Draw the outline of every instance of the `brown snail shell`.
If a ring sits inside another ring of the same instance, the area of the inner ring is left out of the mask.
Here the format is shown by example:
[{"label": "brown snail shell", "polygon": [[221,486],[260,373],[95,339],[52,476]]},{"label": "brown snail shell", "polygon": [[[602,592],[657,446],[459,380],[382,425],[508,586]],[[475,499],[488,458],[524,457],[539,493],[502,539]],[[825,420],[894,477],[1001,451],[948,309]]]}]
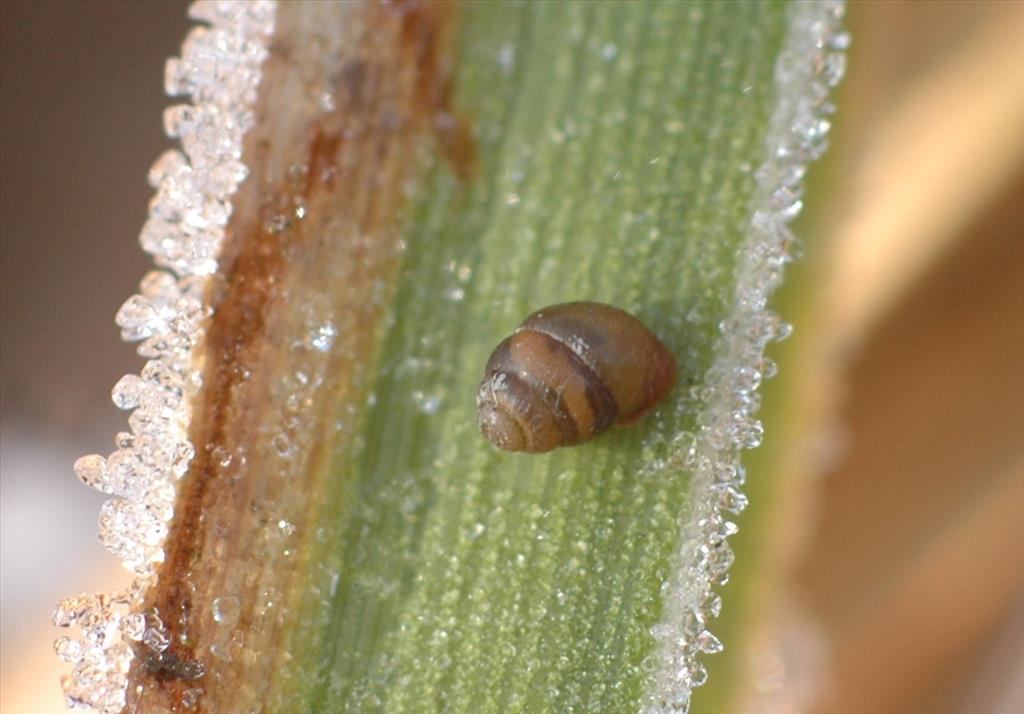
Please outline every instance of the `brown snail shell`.
[{"label": "brown snail shell", "polygon": [[627,425],[637,420],[667,395],[675,380],[676,366],[672,353],[637,318],[618,308],[596,302],[574,302],[547,307],[530,315],[511,336],[500,342],[488,361],[477,395],[479,429],[498,448],[508,451],[544,452],[560,446],[582,443],[613,426]]}]

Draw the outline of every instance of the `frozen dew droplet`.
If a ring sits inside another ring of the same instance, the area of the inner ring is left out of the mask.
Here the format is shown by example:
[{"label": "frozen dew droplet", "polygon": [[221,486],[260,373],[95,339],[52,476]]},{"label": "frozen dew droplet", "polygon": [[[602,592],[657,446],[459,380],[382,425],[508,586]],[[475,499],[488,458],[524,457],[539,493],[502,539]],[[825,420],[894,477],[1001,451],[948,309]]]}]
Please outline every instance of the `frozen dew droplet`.
[{"label": "frozen dew droplet", "polygon": [[146,629],[141,640],[144,645],[154,652],[163,652],[169,647],[170,643],[169,639],[164,633],[161,627],[150,627]]},{"label": "frozen dew droplet", "polygon": [[748,499],[741,491],[734,487],[729,485],[719,485],[715,487],[719,497],[719,504],[722,509],[727,512],[737,514],[744,510],[748,504]]},{"label": "frozen dew droplet", "polygon": [[115,437],[115,444],[118,449],[131,449],[134,443],[135,438],[134,435],[129,432],[119,432]]},{"label": "frozen dew droplet", "polygon": [[128,374],[122,377],[115,385],[112,390],[112,402],[120,409],[127,410],[132,409],[138,406],[144,386],[142,380],[138,375]]},{"label": "frozen dew droplet", "polygon": [[188,709],[192,709],[197,706],[204,692],[203,688],[193,687],[184,691],[181,696],[181,705]]},{"label": "frozen dew droplet", "polygon": [[671,711],[681,714],[689,714],[691,698],[689,692],[690,686],[690,680],[687,672],[685,676],[679,679],[686,681],[687,686],[676,693],[671,702]]},{"label": "frozen dew droplet", "polygon": [[76,475],[82,483],[95,489],[101,491],[109,492],[105,459],[102,456],[95,454],[80,457],[75,463],[73,469]]},{"label": "frozen dew droplet", "polygon": [[500,46],[498,54],[498,60],[500,65],[505,68],[509,68],[515,63],[515,47],[510,43],[505,43]]},{"label": "frozen dew droplet", "polygon": [[433,414],[438,411],[442,403],[442,398],[439,394],[427,393],[420,390],[414,390],[412,393],[412,398],[418,410],[425,414]]},{"label": "frozen dew droplet", "polygon": [[150,336],[162,326],[158,313],[150,301],[139,295],[133,295],[120,308],[115,318],[116,324],[122,328],[122,338],[128,341],[136,341]]},{"label": "frozen dew droplet", "polygon": [[194,448],[190,442],[186,441],[181,441],[174,445],[171,456],[169,465],[173,474],[178,477],[182,476],[187,472],[189,464],[194,456]]},{"label": "frozen dew droplet", "polygon": [[187,165],[187,161],[183,154],[177,150],[168,150],[161,155],[154,163],[151,167],[148,174],[148,182],[153,189],[157,188],[165,178],[181,171],[184,166]]},{"label": "frozen dew droplet", "polygon": [[83,654],[83,650],[81,642],[66,636],[61,636],[55,641],[54,646],[55,651],[59,658],[66,662],[75,663],[82,659]]},{"label": "frozen dew droplet", "polygon": [[214,599],[212,604],[213,618],[221,627],[232,628],[237,624],[240,613],[240,600],[235,596],[223,596]]},{"label": "frozen dew droplet", "polygon": [[697,636],[696,641],[698,648],[705,653],[717,653],[723,651],[723,646],[720,640],[709,631],[705,630]]},{"label": "frozen dew droplet", "polygon": [[704,665],[698,661],[695,663],[690,672],[690,678],[693,687],[698,687],[706,683],[707,677],[707,671]]},{"label": "frozen dew droplet", "polygon": [[333,324],[329,322],[321,325],[314,329],[310,336],[310,343],[313,348],[321,352],[328,352],[333,344],[337,335],[337,330]]},{"label": "frozen dew droplet", "polygon": [[283,458],[290,458],[294,453],[295,449],[295,445],[289,437],[285,434],[281,433],[276,435],[272,440],[271,443],[277,454]]},{"label": "frozen dew droplet", "polygon": [[761,445],[763,438],[763,428],[760,422],[754,418],[747,421],[741,421],[735,426],[734,435],[737,441],[743,448],[752,449],[756,448]]},{"label": "frozen dew droplet", "polygon": [[716,618],[720,615],[722,606],[722,599],[719,595],[712,593],[707,608],[708,611],[712,617]]},{"label": "frozen dew droplet", "polygon": [[132,641],[141,641],[144,636],[146,628],[146,620],[144,615],[140,613],[131,613],[122,619],[121,626],[122,634],[128,639]]},{"label": "frozen dew droplet", "polygon": [[171,58],[165,63],[164,82],[165,93],[171,96],[180,96],[189,93],[189,85],[186,67],[180,58]]},{"label": "frozen dew droplet", "polygon": [[98,600],[93,596],[85,594],[80,594],[62,599],[53,613],[53,622],[56,627],[68,627],[76,625],[84,616],[98,606]]}]

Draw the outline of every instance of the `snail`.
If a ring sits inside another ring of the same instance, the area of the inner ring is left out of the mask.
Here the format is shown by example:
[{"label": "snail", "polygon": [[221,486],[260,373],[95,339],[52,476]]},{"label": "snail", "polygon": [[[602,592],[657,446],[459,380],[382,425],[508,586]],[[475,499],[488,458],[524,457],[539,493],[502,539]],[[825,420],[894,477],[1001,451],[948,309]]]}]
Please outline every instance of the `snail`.
[{"label": "snail", "polygon": [[629,313],[609,305],[593,302],[572,302],[543,308],[527,317],[516,331],[497,346],[487,362],[484,378],[477,391],[478,422],[483,435],[501,450],[541,453],[557,447],[582,443],[614,426],[625,426],[638,420],[669,393],[675,380],[676,364],[672,354],[643,323]]}]

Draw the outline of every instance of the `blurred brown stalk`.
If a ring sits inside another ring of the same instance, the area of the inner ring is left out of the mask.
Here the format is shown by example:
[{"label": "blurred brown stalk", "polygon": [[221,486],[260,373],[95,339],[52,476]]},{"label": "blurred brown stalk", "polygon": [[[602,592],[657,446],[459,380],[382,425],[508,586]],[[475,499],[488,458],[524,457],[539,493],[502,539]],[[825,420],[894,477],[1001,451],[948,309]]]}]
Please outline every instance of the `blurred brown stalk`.
[{"label": "blurred brown stalk", "polygon": [[[1024,710],[1021,676],[1024,666],[1024,542],[1019,525],[1024,512],[1024,104],[1024,5],[1017,3],[868,3],[852,4],[849,22],[857,42],[840,108],[829,200],[818,229],[834,234],[822,318],[828,326],[815,349],[819,358],[846,365],[838,415],[844,437],[837,469],[811,486],[815,526],[796,584],[822,626],[830,649],[828,683],[817,712],[1007,712]],[[835,391],[826,389],[821,412],[834,409]]]}]

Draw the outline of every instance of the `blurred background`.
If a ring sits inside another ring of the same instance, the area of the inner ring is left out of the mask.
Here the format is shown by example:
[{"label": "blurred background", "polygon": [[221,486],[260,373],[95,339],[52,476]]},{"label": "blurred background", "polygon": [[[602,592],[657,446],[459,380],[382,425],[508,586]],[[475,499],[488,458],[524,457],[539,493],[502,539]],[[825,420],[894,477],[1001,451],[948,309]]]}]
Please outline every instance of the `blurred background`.
[{"label": "blurred background", "polygon": [[[746,532],[767,532],[766,595],[750,612],[766,642],[776,642],[794,607],[814,634],[809,681],[765,685],[753,639],[751,687],[735,711],[764,712],[770,694],[777,712],[1024,712],[1024,328],[1024,2],[892,2],[851,3],[848,24],[854,38],[830,154],[815,170],[802,230],[808,255],[779,307],[799,330],[779,358],[784,372],[766,397],[768,444],[760,459],[779,474],[771,495],[771,517]],[[141,366],[130,345],[119,342],[112,317],[151,264],[136,243],[151,192],[144,178],[151,162],[170,145],[161,128],[163,62],[176,53],[189,26],[185,2],[0,2],[0,132],[2,418],[0,422],[0,709],[6,714],[62,712],[50,614],[59,597],[78,591],[109,590],[128,578],[96,542],[96,519],[103,496],[77,483],[70,466],[82,453],[108,453],[127,419],[110,404],[109,389],[120,376]]]},{"label": "blurred background", "polygon": [[58,599],[78,591],[101,592],[128,581],[128,574],[97,543],[97,518],[104,496],[78,483],[70,467],[84,453],[111,453],[114,434],[126,428],[125,414],[111,404],[110,389],[119,377],[142,366],[131,345],[120,342],[112,317],[152,263],[136,242],[152,191],[145,182],[148,166],[170,145],[162,130],[162,111],[170,102],[163,92],[163,64],[178,51],[189,26],[185,2],[5,2],[0,3],[0,171],[0,271],[0,361],[2,405],[0,428],[0,710],[7,714],[64,712],[58,677],[66,670],[53,653],[50,614]]}]

